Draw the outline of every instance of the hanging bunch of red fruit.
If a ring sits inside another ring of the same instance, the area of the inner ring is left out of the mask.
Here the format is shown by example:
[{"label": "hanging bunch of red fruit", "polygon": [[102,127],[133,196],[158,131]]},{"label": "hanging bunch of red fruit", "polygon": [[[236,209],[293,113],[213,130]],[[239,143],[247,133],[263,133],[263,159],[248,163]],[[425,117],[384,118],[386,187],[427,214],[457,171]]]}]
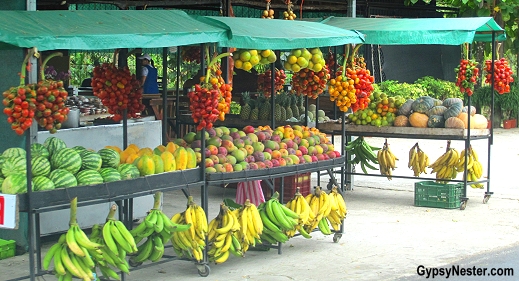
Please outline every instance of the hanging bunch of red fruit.
[{"label": "hanging bunch of red fruit", "polygon": [[36,103],[36,91],[34,85],[25,85],[25,76],[27,67],[26,67],[29,57],[39,54],[34,49],[30,49],[22,64],[22,69],[20,73],[20,85],[16,87],[12,87],[3,93],[3,104],[5,107],[3,111],[7,116],[7,121],[16,134],[23,135],[26,130],[30,128],[35,113]]},{"label": "hanging bunch of red fruit", "polygon": [[336,61],[335,56],[331,49],[329,49],[329,51],[326,57],[326,65],[330,71],[332,71],[336,64]]},{"label": "hanging bunch of red fruit", "polygon": [[[228,114],[230,111],[230,106],[232,99],[232,87],[230,84],[226,84],[222,76],[222,72],[220,68],[220,63],[215,63],[211,68],[211,76],[209,80],[212,86],[217,87],[219,92],[218,107],[218,120],[223,121],[225,120],[225,114]],[[201,77],[201,81],[202,83],[206,77]]]},{"label": "hanging bunch of red fruit", "polygon": [[308,96],[310,98],[315,99],[324,92],[330,76],[328,69],[325,64],[319,72],[315,72],[307,68],[293,74],[292,79],[292,89],[296,94]]},{"label": "hanging bunch of red fruit", "polygon": [[[94,68],[94,73],[92,81],[92,84],[94,95],[100,98],[103,104],[107,107],[110,114],[113,114],[112,119],[117,122],[123,119],[124,110],[127,110],[127,118],[137,118],[144,109],[144,106],[141,101],[142,95],[142,90],[135,76],[131,74],[127,67],[121,68],[116,67],[114,64],[104,63],[103,64]],[[114,62],[116,59],[117,51],[114,57]]]},{"label": "hanging bunch of red fruit", "polygon": [[201,47],[199,46],[184,46],[186,47],[181,47],[181,56],[183,61],[186,62],[194,62],[199,64],[200,63],[201,55]]},{"label": "hanging bunch of red fruit", "polygon": [[500,60],[495,60],[493,65],[491,60],[485,60],[485,68],[486,76],[485,83],[491,84],[492,80],[492,66],[494,66],[494,89],[500,94],[510,93],[510,83],[514,82],[512,75],[513,73],[511,69],[508,64],[508,62],[505,58],[501,58]]},{"label": "hanging bunch of red fruit", "polygon": [[459,66],[455,69],[456,75],[457,73],[456,84],[462,93],[467,93],[468,97],[472,95],[474,90],[474,86],[477,82],[477,79],[479,74],[479,70],[477,67],[477,63],[475,60],[461,59]]},{"label": "hanging bunch of red fruit", "polygon": [[353,112],[368,107],[370,100],[370,96],[374,89],[372,83],[374,82],[374,78],[366,68],[366,64],[363,57],[357,57],[357,52],[361,45],[361,44],[354,47],[352,53],[349,57],[347,61],[348,61],[349,67],[346,68],[346,72],[345,74],[349,79],[353,80],[354,84],[356,99],[355,103],[351,103],[351,108]]},{"label": "hanging bunch of red fruit", "polygon": [[[265,97],[268,98],[271,96],[272,90],[271,91],[272,80],[271,82],[272,77],[271,75],[272,71],[270,69],[266,71],[265,72],[258,75],[258,90],[259,92],[263,92]],[[285,85],[286,75],[284,71],[285,70],[278,70],[276,67],[275,72],[275,87],[274,91],[277,92],[283,89],[284,83]]]}]

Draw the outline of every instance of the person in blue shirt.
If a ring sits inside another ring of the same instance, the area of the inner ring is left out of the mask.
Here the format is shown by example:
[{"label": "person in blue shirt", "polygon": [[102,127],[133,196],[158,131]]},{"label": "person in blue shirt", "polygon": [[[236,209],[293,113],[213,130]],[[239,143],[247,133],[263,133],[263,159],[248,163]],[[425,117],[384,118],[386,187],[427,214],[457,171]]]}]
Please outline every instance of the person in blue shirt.
[{"label": "person in blue shirt", "polygon": [[159,90],[157,80],[158,77],[157,70],[151,63],[151,58],[149,54],[145,54],[137,58],[142,60],[141,81],[141,85],[143,89],[143,94],[159,94]]}]

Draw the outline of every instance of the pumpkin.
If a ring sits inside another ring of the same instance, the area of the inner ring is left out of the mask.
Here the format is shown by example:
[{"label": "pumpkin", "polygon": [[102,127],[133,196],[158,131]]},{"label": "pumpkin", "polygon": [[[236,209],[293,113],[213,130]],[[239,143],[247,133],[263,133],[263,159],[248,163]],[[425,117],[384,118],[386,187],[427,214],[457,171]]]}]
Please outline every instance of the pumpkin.
[{"label": "pumpkin", "polygon": [[461,113],[462,107],[463,106],[462,103],[455,103],[448,107],[447,110],[443,113],[444,117],[446,120],[451,117],[456,117]]},{"label": "pumpkin", "polygon": [[413,99],[408,99],[405,103],[401,105],[398,111],[398,115],[402,115],[409,116],[411,112],[412,108],[411,108],[414,101]]},{"label": "pumpkin", "polygon": [[428,96],[422,96],[413,102],[411,107],[414,112],[425,113],[434,106],[434,99]]},{"label": "pumpkin", "polygon": [[426,114],[430,117],[430,116],[435,115],[443,115],[447,108],[441,105],[437,106],[435,106],[429,110],[428,110]]},{"label": "pumpkin", "polygon": [[462,120],[456,117],[451,117],[447,119],[446,118],[445,124],[445,128],[449,128],[464,129],[465,126]]},{"label": "pumpkin", "polygon": [[414,112],[409,117],[409,121],[411,125],[411,126],[415,127],[426,128],[429,117],[425,114],[424,113]]},{"label": "pumpkin", "polygon": [[[471,108],[470,112],[471,116],[474,116],[476,113],[476,108],[473,106],[471,106]],[[462,110],[462,112],[468,112],[468,106],[464,106]]]},{"label": "pumpkin", "polygon": [[488,121],[486,117],[484,115],[478,114],[474,114],[474,115],[471,119],[471,123],[474,123],[474,128],[477,129],[487,129],[488,125]]},{"label": "pumpkin", "polygon": [[463,103],[463,101],[459,98],[448,98],[443,101],[443,106],[448,107],[449,107],[456,103]]},{"label": "pumpkin", "polygon": [[444,119],[443,115],[430,115],[427,123],[427,127],[434,128],[439,128],[444,127],[444,123],[445,119]]},{"label": "pumpkin", "polygon": [[443,105],[443,101],[442,101],[439,99],[433,99],[434,101],[434,106],[438,106]]},{"label": "pumpkin", "polygon": [[400,115],[395,118],[393,125],[397,127],[409,127],[410,125],[408,117],[404,115]]},{"label": "pumpkin", "polygon": [[[459,119],[463,121],[464,125],[464,128],[467,129],[468,127],[468,113],[464,112],[461,112],[458,116]],[[472,119],[471,117],[470,128],[473,129],[475,128],[475,125],[473,121],[473,117]]]}]

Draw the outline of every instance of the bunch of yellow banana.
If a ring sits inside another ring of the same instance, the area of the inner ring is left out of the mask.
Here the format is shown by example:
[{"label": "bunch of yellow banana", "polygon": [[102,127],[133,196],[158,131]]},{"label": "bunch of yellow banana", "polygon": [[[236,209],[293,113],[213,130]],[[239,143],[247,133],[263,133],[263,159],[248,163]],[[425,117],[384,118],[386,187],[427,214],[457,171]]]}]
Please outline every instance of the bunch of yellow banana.
[{"label": "bunch of yellow banana", "polygon": [[312,212],[310,207],[304,196],[300,192],[300,187],[296,187],[296,191],[294,196],[291,200],[287,202],[286,207],[298,214],[300,219],[298,224],[295,229],[284,232],[289,238],[293,237],[297,230],[304,238],[310,239],[311,237],[304,228],[304,225],[308,223],[311,220],[315,219],[315,214]]},{"label": "bunch of yellow banana", "polygon": [[284,232],[295,230],[299,222],[300,217],[298,214],[279,202],[279,193],[275,192],[270,199],[258,206],[259,213],[264,226],[263,232],[260,236],[262,241],[265,241],[271,244],[284,243],[290,238]]},{"label": "bunch of yellow banana", "polygon": [[326,217],[332,227],[336,231],[340,231],[340,226],[345,218],[347,213],[346,204],[343,197],[339,192],[337,186],[333,186],[332,190],[328,196],[330,200],[331,210],[329,214]]},{"label": "bunch of yellow banana", "polygon": [[[236,217],[238,218],[240,225],[240,230],[234,234],[240,243],[241,245],[241,254],[244,254],[250,246],[255,246],[257,242],[261,242],[260,235],[262,234],[264,226],[259,212],[256,206],[249,201],[247,198],[242,208],[238,209]],[[236,252],[235,255],[239,255],[240,253],[231,247],[231,253]],[[236,213],[236,210],[232,211]]]},{"label": "bunch of yellow banana", "polygon": [[455,179],[457,176],[458,170],[457,166],[459,161],[460,155],[458,151],[454,148],[450,148],[450,140],[448,143],[446,152],[442,155],[433,163],[428,167],[432,168],[431,173],[436,173],[436,181],[440,183],[447,183],[449,179]]},{"label": "bunch of yellow banana", "polygon": [[312,213],[315,216],[313,220],[309,220],[304,227],[306,232],[309,233],[313,231],[317,226],[323,234],[327,235],[332,234],[327,221],[326,217],[330,214],[332,206],[329,195],[318,186],[316,186],[314,192],[307,195],[305,199],[309,205]]},{"label": "bunch of yellow banana", "polygon": [[412,169],[415,177],[419,177],[421,173],[427,173],[425,169],[429,164],[429,160],[428,156],[424,153],[422,149],[420,149],[418,143],[416,143],[411,149],[409,152],[409,158],[408,167]]},{"label": "bunch of yellow banana", "polygon": [[378,151],[377,156],[378,161],[381,175],[386,175],[389,180],[393,179],[392,178],[392,172],[396,167],[396,163],[399,159],[393,154],[389,147],[389,145],[386,140],[382,149]]},{"label": "bunch of yellow banana", "polygon": [[[111,278],[116,280],[120,279],[119,275],[116,271],[120,271],[125,273],[129,273],[129,269],[130,265],[126,259],[127,252],[122,247],[118,247],[115,253],[107,246],[103,237],[103,229],[104,227],[97,224],[93,226],[92,231],[90,238],[91,240],[104,246],[98,251],[89,251],[90,254],[95,264],[100,270],[104,278],[109,279]],[[108,215],[111,219],[116,211],[112,211],[113,207]]]},{"label": "bunch of yellow banana", "polygon": [[203,251],[206,245],[206,236],[208,232],[208,226],[206,214],[202,207],[196,204],[192,196],[189,195],[186,210],[183,212],[175,214],[171,219],[172,223],[181,225],[184,224],[190,226],[185,231],[181,230],[172,232],[171,240],[176,254],[180,257],[193,258],[199,262],[203,260]]},{"label": "bunch of yellow banana", "polygon": [[[483,173],[482,165],[479,161],[478,155],[473,148],[469,145],[469,152],[466,157],[466,151],[464,150],[461,152],[457,166],[457,171],[460,172],[464,171],[465,167],[465,161],[467,161],[467,181],[474,182],[478,180],[482,177]],[[482,188],[485,186],[481,183],[470,184],[472,188]],[[467,157],[467,160],[464,158]]]},{"label": "bunch of yellow banana", "polygon": [[223,202],[220,206],[219,214],[209,223],[209,229],[207,238],[211,248],[208,252],[209,260],[219,264],[224,262],[229,258],[231,251],[231,246],[233,249],[233,253],[240,256],[241,249],[241,245],[235,233],[239,231],[241,227],[238,217],[238,209],[231,211]]}]

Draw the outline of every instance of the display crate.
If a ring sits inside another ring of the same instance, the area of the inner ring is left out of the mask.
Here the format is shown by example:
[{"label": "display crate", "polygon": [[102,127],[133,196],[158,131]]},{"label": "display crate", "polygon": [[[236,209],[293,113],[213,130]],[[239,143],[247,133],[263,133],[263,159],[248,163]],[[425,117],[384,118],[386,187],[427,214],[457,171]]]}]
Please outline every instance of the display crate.
[{"label": "display crate", "polygon": [[[295,194],[297,186],[300,188],[300,193],[304,196],[308,195],[311,190],[311,173],[303,173],[290,176],[284,176],[283,203],[285,203],[292,199]],[[262,181],[262,185],[265,195],[266,199],[269,199],[271,195],[270,192],[270,188]],[[281,188],[281,178],[276,178],[274,181],[274,185],[275,191],[280,192]]]},{"label": "display crate", "polygon": [[16,248],[16,242],[13,240],[6,240],[0,239],[0,260],[8,258],[15,256]]},{"label": "display crate", "polygon": [[463,183],[449,184],[445,184],[437,183],[433,181],[425,181],[421,182],[415,182],[415,206],[426,207],[443,208],[448,209],[459,208],[461,203],[460,198],[464,187]]}]

